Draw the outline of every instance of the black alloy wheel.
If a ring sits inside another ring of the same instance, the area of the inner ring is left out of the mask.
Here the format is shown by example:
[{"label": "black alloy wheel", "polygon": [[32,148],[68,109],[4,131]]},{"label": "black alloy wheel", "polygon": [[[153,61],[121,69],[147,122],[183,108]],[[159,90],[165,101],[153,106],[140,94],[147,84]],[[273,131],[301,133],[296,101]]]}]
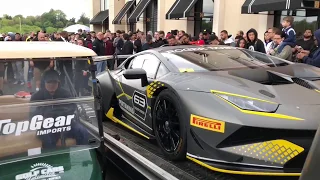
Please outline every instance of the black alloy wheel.
[{"label": "black alloy wheel", "polygon": [[161,92],[157,98],[154,108],[153,115],[154,129],[156,138],[162,150],[166,156],[173,160],[185,159],[186,147],[186,129],[183,125],[185,124],[181,120],[182,118],[179,103],[177,97],[173,93],[168,90],[163,90],[165,91]]},{"label": "black alloy wheel", "polygon": [[170,100],[166,98],[161,98],[156,105],[156,123],[157,129],[161,143],[162,147],[168,152],[170,153],[174,152],[177,148],[180,140],[180,131],[179,118],[176,110],[173,104]]}]

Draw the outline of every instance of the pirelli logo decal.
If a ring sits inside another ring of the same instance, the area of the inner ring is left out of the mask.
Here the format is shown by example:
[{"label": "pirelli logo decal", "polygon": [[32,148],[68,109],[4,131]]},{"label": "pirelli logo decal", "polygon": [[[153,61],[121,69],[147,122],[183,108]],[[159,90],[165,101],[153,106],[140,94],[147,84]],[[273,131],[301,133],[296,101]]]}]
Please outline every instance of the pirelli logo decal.
[{"label": "pirelli logo decal", "polygon": [[199,116],[198,116],[191,114],[190,120],[190,124],[193,126],[204,129],[216,132],[224,133],[225,129],[225,122],[220,121],[207,118]]}]

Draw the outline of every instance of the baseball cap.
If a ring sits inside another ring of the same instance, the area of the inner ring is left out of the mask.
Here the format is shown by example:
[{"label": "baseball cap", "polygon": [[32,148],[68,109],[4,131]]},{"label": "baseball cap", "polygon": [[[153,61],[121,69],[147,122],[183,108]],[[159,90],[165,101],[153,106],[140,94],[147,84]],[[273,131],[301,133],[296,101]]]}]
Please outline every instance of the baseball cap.
[{"label": "baseball cap", "polygon": [[45,72],[43,76],[43,78],[46,83],[54,81],[57,82],[59,82],[60,76],[58,72],[54,70],[49,70]]}]

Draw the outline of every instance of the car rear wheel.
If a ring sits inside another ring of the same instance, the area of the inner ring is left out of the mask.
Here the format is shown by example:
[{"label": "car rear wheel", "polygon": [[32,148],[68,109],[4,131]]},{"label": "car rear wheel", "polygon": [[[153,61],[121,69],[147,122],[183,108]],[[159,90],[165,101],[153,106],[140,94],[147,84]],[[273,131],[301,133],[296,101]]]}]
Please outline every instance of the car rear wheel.
[{"label": "car rear wheel", "polygon": [[166,157],[167,157],[171,160],[181,160],[185,159],[187,146],[186,129],[184,121],[184,116],[177,96],[175,96],[173,92],[169,90],[163,90],[158,96],[155,103],[153,113],[153,125],[156,139],[158,143]]}]

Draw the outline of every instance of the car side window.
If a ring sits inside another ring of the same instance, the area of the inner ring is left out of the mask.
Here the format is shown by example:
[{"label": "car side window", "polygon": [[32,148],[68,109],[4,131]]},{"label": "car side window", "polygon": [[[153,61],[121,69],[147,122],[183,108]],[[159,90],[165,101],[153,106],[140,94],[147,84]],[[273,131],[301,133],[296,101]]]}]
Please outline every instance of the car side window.
[{"label": "car side window", "polygon": [[147,73],[147,77],[152,79],[156,79],[155,78],[159,65],[160,61],[156,56],[149,54],[148,54],[144,56],[144,60],[143,67],[142,67]]},{"label": "car side window", "polygon": [[144,61],[144,60],[143,56],[139,56],[135,57],[132,61],[131,59],[131,62],[129,66],[129,70],[130,69],[142,68]]},{"label": "car side window", "polygon": [[157,79],[167,74],[169,71],[165,66],[163,63],[161,63],[158,69],[157,76],[156,74],[156,79]]}]

